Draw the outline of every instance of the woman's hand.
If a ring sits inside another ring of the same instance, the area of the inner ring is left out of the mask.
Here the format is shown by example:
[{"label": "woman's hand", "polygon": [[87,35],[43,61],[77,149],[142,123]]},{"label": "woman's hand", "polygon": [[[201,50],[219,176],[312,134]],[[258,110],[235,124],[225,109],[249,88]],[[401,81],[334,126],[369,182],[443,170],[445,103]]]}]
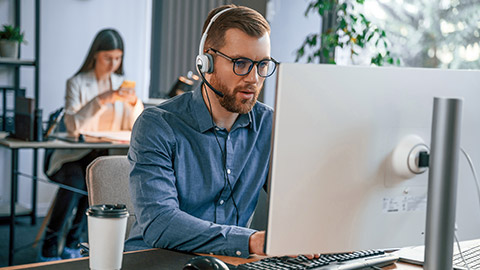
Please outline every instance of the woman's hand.
[{"label": "woman's hand", "polygon": [[112,90],[109,90],[97,96],[98,99],[102,106],[103,105],[111,103],[114,103],[116,100],[116,91]]},{"label": "woman's hand", "polygon": [[137,99],[136,93],[134,88],[123,88],[123,87],[114,92],[117,92],[117,96],[118,100],[124,101],[127,102],[132,105],[132,106],[136,104],[138,97]]},{"label": "woman's hand", "polygon": [[98,95],[99,101],[102,105],[113,103],[116,101],[123,101],[127,102],[133,106],[134,105],[135,105],[138,99],[136,95],[135,89],[131,88],[121,88],[117,90],[110,90]]}]

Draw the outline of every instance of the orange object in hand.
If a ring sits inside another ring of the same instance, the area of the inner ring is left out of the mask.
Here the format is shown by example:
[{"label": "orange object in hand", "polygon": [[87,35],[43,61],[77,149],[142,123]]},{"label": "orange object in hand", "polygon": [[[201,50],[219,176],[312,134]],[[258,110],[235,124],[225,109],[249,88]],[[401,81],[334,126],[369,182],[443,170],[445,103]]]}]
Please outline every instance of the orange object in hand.
[{"label": "orange object in hand", "polygon": [[136,82],[134,81],[126,80],[125,79],[120,87],[121,88],[135,88]]}]

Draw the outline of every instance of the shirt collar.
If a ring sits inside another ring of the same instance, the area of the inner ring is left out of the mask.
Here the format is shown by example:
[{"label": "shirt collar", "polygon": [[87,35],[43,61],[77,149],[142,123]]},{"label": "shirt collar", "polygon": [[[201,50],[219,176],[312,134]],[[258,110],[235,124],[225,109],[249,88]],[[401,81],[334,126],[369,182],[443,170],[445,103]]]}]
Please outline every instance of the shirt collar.
[{"label": "shirt collar", "polygon": [[[202,89],[203,83],[202,83],[194,89],[193,93],[192,104],[192,108],[197,120],[199,129],[202,133],[215,127],[211,118],[210,112],[208,110],[202,95]],[[253,109],[246,114],[240,114],[235,122],[232,127],[232,131],[237,128],[245,127],[254,128],[254,114]]]}]

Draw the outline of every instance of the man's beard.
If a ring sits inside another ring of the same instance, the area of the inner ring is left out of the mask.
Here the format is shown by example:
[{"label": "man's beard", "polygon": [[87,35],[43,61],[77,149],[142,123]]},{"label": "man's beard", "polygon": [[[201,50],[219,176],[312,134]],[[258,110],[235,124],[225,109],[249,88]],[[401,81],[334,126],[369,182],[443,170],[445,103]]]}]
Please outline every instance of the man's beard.
[{"label": "man's beard", "polygon": [[[251,111],[257,100],[259,93],[255,85],[246,85],[242,87],[237,86],[230,92],[226,85],[221,82],[214,74],[211,78],[210,83],[219,91],[225,96],[221,97],[216,95],[218,100],[222,107],[229,111],[234,113],[245,114]],[[237,93],[245,89],[254,90],[254,96],[250,99],[243,99],[237,98]]]}]

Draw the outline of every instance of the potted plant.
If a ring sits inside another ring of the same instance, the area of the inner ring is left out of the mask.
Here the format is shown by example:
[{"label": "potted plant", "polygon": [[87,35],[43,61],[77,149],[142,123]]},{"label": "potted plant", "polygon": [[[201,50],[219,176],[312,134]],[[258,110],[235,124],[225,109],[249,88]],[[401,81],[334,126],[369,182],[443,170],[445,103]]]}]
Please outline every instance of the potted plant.
[{"label": "potted plant", "polygon": [[3,25],[3,29],[0,32],[0,57],[18,58],[18,48],[21,43],[27,43],[24,39],[24,33],[20,31],[20,27],[15,27],[11,25]]}]

